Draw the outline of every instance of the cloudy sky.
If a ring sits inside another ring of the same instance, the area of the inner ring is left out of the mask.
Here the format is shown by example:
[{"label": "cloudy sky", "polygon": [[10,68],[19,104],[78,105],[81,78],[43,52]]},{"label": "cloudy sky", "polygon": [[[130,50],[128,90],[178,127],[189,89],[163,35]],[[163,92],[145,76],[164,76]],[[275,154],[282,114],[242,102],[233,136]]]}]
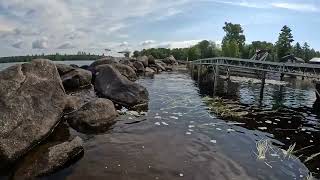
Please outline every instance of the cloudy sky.
[{"label": "cloudy sky", "polygon": [[224,34],[222,27],[225,21],[242,24],[248,41],[261,40],[275,42],[282,26],[287,24],[292,30],[296,41],[302,42],[307,41],[315,49],[320,50],[320,0],[315,0],[0,0],[0,56],[6,56],[42,53],[74,53],[83,51],[102,54],[105,48],[111,49],[115,52],[128,49],[132,50],[153,47],[186,47],[196,43],[201,40],[206,39],[220,42]]}]

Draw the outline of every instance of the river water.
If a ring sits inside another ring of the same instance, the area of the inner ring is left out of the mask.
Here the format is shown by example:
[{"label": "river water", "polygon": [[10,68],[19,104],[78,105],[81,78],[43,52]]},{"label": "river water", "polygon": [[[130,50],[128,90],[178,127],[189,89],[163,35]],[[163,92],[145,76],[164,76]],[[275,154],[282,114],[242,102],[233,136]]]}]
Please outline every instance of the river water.
[{"label": "river water", "polygon": [[[150,95],[149,110],[145,116],[139,117],[140,121],[136,124],[135,117],[120,120],[111,130],[105,133],[96,135],[88,135],[80,134],[69,128],[67,134],[82,136],[85,142],[84,146],[85,152],[81,159],[68,167],[44,179],[98,179],[121,180],[148,180],[153,179],[172,180],[176,179],[197,180],[228,179],[241,179],[245,180],[254,179],[269,180],[306,179],[308,174],[312,173],[314,177],[319,177],[320,159],[316,154],[320,152],[319,116],[312,108],[315,96],[311,81],[289,80],[285,83],[273,80],[268,80],[265,87],[263,102],[260,98],[260,84],[258,80],[246,78],[232,78],[230,83],[220,79],[218,95],[226,100],[230,100],[244,110],[259,110],[267,114],[238,120],[226,120],[211,112],[203,98],[213,93],[207,88],[199,87],[187,72],[173,72],[156,75],[154,79],[142,78],[138,82],[147,88]],[[268,150],[264,159],[259,159],[256,144],[262,140],[268,140]],[[293,155],[286,155],[285,150],[292,144],[296,144]],[[316,157],[304,163],[312,154]],[[82,66],[90,62],[81,62]]]}]

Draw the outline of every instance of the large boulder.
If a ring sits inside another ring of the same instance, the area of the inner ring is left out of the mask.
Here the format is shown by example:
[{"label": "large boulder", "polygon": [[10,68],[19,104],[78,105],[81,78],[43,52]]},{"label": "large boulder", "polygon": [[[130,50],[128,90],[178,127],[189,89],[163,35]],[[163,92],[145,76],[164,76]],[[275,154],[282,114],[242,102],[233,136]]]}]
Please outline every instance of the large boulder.
[{"label": "large boulder", "polygon": [[76,69],[76,68],[73,67],[69,65],[63,64],[56,64],[57,69],[60,75],[61,76],[62,76]]},{"label": "large boulder", "polygon": [[155,63],[155,58],[151,55],[149,55],[148,58],[148,63],[149,67],[150,65],[154,65]]},{"label": "large boulder", "polygon": [[20,157],[41,141],[48,136],[59,122],[65,106],[65,97],[66,95],[57,69],[54,63],[48,60],[37,59],[31,62],[32,63],[21,64],[10,67],[0,72],[0,156],[1,162],[12,162]]},{"label": "large boulder", "polygon": [[148,57],[146,56],[140,56],[136,58],[138,59],[137,60],[142,63],[143,63],[144,67],[148,67]]},{"label": "large boulder", "polygon": [[115,119],[117,116],[117,112],[112,101],[105,99],[99,98],[88,103],[81,107],[79,110],[65,116],[70,126],[77,130],[77,131],[86,133],[87,132],[91,133],[92,132],[100,132],[104,131],[108,128],[115,123]]},{"label": "large boulder", "polygon": [[126,77],[130,80],[132,81],[136,81],[138,77],[137,76],[137,75],[133,69],[129,66],[122,64],[113,64],[112,66],[116,68],[122,75]]},{"label": "large boulder", "polygon": [[115,64],[118,62],[112,57],[106,57],[101,59],[100,59],[92,63],[90,66],[95,68],[96,67],[100,65],[109,64]]},{"label": "large boulder", "polygon": [[164,63],[172,65],[177,63],[176,58],[175,60],[174,55],[173,57],[172,55],[162,60]]},{"label": "large boulder", "polygon": [[83,89],[81,88],[87,87],[91,85],[92,75],[93,74],[89,71],[79,68],[77,68],[61,76],[62,81],[65,89],[68,90]]},{"label": "large boulder", "polygon": [[150,77],[154,77],[155,71],[152,69],[148,67],[147,67],[145,71],[145,76]]},{"label": "large boulder", "polygon": [[166,71],[165,65],[166,67],[165,63],[156,63],[156,66],[159,71]]},{"label": "large boulder", "polygon": [[27,155],[19,165],[12,178],[13,179],[32,179],[53,173],[67,165],[69,162],[73,161],[82,155],[84,150],[83,146],[83,142],[80,137],[76,137],[71,141],[64,142],[56,145],[46,144],[41,146],[31,153]]},{"label": "large boulder", "polygon": [[130,67],[136,72],[138,70],[134,67],[133,62],[129,61],[131,60],[127,58],[125,59],[120,60],[120,63],[126,65]]},{"label": "large boulder", "polygon": [[145,72],[145,68],[142,62],[138,61],[134,61],[136,62],[133,62],[134,67],[136,68],[136,72],[140,74],[143,74]]},{"label": "large boulder", "polygon": [[148,102],[148,92],[146,88],[136,83],[132,82],[125,77],[120,74],[120,72],[113,67],[109,65],[98,66],[97,72],[98,70],[97,76],[95,80],[95,88],[99,95],[103,97],[107,98],[120,105],[130,108],[138,104],[143,104]]}]

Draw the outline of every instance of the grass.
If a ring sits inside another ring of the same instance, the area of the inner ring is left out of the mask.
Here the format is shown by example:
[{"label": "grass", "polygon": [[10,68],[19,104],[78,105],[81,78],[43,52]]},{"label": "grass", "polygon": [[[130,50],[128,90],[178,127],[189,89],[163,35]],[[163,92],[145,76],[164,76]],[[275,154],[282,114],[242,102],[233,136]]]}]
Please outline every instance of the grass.
[{"label": "grass", "polygon": [[294,144],[289,146],[288,150],[283,150],[283,152],[285,156],[286,157],[290,158],[294,155],[294,151],[296,144],[295,142]]},{"label": "grass", "polygon": [[256,143],[257,153],[257,158],[261,160],[265,159],[266,157],[266,152],[268,151],[269,145],[269,141],[267,140],[261,140]]}]

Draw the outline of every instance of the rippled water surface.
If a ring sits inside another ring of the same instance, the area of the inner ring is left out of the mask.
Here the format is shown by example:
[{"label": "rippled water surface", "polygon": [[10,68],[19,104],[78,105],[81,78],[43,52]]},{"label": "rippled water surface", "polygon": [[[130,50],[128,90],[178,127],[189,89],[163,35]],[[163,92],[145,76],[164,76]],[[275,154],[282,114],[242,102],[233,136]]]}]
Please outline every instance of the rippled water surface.
[{"label": "rippled water surface", "polygon": [[[315,97],[314,90],[311,83],[306,81],[294,80],[286,84],[271,81],[267,81],[265,88],[263,101],[259,100],[260,88],[259,82],[245,78],[236,78],[229,82],[221,80],[218,95],[226,99],[231,99],[240,105],[245,111],[253,107],[262,111],[271,112],[264,116],[241,120],[224,120],[209,112],[207,105],[203,102],[203,97],[211,94],[210,90],[199,88],[189,74],[184,72],[175,72],[156,75],[154,79],[140,79],[139,83],[147,87],[150,95],[149,110],[146,116],[139,117],[140,123],[130,123],[136,121],[135,117],[120,117],[120,121],[107,133],[96,135],[89,135],[79,134],[71,129],[69,134],[81,136],[85,142],[85,152],[83,157],[72,165],[44,179],[97,179],[120,180],[140,180],[161,179],[165,180],[184,179],[188,180],[225,179],[264,179],[268,180],[305,179],[310,170],[314,176],[318,176],[320,161],[317,157],[303,164],[307,157],[320,152],[319,141],[319,117],[312,107]],[[257,159],[256,142],[263,139],[269,139],[270,146],[265,159]],[[294,156],[286,157],[281,149],[286,149],[295,142],[297,151]],[[267,127],[263,131],[258,127]],[[278,123],[271,125],[269,121]]]}]

